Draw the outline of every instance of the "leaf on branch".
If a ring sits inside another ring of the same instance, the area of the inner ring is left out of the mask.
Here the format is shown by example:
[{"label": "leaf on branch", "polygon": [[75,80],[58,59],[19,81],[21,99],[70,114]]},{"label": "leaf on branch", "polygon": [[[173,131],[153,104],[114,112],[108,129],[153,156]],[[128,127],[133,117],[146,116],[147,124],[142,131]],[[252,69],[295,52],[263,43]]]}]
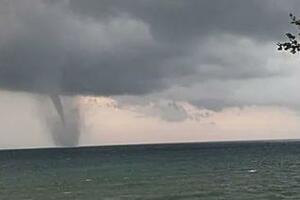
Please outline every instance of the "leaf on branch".
[{"label": "leaf on branch", "polygon": [[[289,41],[281,43],[277,43],[278,49],[280,51],[285,50],[283,51],[288,51],[293,54],[294,54],[300,51],[300,45],[296,36],[296,35],[295,35],[291,33],[287,33],[285,34]],[[300,20],[298,20],[291,12],[289,15],[291,19],[291,24],[295,24],[300,30]],[[299,36],[300,36],[300,33],[296,34]]]}]

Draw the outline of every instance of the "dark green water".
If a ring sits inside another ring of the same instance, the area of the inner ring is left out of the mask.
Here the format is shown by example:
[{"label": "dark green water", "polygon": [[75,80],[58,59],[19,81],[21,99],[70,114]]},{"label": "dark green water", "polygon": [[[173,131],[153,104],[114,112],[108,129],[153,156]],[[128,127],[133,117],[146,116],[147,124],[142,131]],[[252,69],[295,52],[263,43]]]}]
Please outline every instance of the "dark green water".
[{"label": "dark green water", "polygon": [[[80,200],[99,199],[199,199],[208,200],[212,199],[219,200],[224,199],[228,200],[257,199],[300,199],[300,142],[250,142],[246,143],[214,143],[192,144],[162,145],[152,145],[63,149],[24,150],[12,151],[0,151],[0,200],[7,200],[29,199],[36,200],[61,199],[76,199]],[[248,170],[257,170],[252,172]]]}]

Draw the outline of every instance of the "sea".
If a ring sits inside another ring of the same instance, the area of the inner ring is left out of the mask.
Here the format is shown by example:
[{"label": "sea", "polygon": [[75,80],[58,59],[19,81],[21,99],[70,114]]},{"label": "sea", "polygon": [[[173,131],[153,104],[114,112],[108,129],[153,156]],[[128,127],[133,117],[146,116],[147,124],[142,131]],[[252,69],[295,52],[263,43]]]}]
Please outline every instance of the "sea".
[{"label": "sea", "polygon": [[300,199],[300,141],[252,141],[250,142],[226,142],[204,143],[172,144],[142,145],[114,146],[67,148],[35,149],[19,150],[0,150],[0,200],[97,200],[142,200],[146,199],[167,200],[177,200],[181,199],[194,200],[202,199],[207,200],[265,200]]}]

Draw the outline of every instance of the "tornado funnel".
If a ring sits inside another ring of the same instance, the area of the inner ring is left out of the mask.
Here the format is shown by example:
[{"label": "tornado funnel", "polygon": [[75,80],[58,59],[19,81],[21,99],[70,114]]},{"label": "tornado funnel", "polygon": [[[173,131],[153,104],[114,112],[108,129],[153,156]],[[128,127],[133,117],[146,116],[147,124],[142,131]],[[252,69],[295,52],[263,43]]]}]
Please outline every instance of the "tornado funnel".
[{"label": "tornado funnel", "polygon": [[50,97],[54,106],[56,109],[56,110],[60,117],[62,122],[64,123],[62,124],[65,124],[65,120],[63,106],[60,98],[59,95],[50,95]]}]

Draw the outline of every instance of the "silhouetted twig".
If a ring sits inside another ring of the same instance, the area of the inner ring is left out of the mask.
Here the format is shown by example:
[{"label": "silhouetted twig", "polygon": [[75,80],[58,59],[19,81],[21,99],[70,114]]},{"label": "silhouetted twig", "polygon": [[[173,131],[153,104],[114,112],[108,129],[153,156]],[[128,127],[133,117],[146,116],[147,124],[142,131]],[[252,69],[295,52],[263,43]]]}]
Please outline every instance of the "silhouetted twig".
[{"label": "silhouetted twig", "polygon": [[[278,47],[278,50],[283,50],[288,51],[293,54],[300,51],[300,42],[299,44],[298,39],[294,34],[290,33],[286,33],[286,37],[287,37],[289,41],[281,43],[277,43]],[[289,23],[296,25],[299,30],[300,28],[300,20],[298,20],[291,12],[290,14],[291,22]],[[298,36],[300,36],[300,33],[298,33]]]}]

